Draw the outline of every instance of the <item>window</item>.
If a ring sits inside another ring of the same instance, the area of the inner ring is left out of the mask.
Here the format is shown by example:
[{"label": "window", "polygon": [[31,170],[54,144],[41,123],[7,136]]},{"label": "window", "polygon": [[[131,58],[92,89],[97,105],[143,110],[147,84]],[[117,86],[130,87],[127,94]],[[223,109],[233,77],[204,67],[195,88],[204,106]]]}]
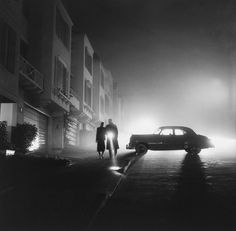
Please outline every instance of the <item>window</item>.
[{"label": "window", "polygon": [[182,136],[186,134],[186,132],[184,130],[180,129],[175,129],[175,135],[178,136]]},{"label": "window", "polygon": [[60,59],[61,58],[55,57],[55,65],[54,80],[54,84],[55,88],[57,88],[61,90],[64,95],[68,95],[69,91],[68,87],[69,85],[69,80],[68,82],[69,76],[69,74],[66,67]]},{"label": "window", "polygon": [[9,25],[4,22],[0,20],[0,62],[9,72],[14,73],[15,71],[16,50],[16,33]]},{"label": "window", "polygon": [[91,75],[92,75],[92,57],[89,52],[87,47],[85,47],[85,66]]},{"label": "window", "polygon": [[168,136],[169,135],[173,135],[173,129],[169,128],[165,128],[167,129],[163,129],[160,133],[160,135]]},{"label": "window", "polygon": [[87,79],[85,82],[85,103],[89,106],[91,107],[92,105],[92,89],[91,84]]},{"label": "window", "polygon": [[102,87],[103,89],[104,87],[104,74],[102,70],[101,71],[101,78],[100,83]]},{"label": "window", "polygon": [[68,24],[66,23],[61,14],[59,10],[57,8],[56,13],[56,33],[58,37],[62,42],[67,49],[69,49],[70,36],[70,32]]}]

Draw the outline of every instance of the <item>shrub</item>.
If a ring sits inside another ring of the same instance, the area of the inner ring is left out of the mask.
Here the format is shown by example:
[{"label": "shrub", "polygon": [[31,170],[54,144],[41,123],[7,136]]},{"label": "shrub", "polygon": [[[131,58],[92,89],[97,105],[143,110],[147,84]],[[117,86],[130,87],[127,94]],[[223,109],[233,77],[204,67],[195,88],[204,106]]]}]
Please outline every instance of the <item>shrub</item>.
[{"label": "shrub", "polygon": [[7,136],[8,138],[7,129],[7,122],[5,121],[0,121],[0,150],[4,150],[7,149],[8,145],[9,145],[8,143]]},{"label": "shrub", "polygon": [[37,127],[34,125],[28,123],[24,123],[22,124],[17,124],[17,125],[13,131],[12,134],[12,142],[15,147],[15,149],[23,152],[23,153],[27,152],[28,149],[31,145],[32,141],[36,138],[37,134]]}]

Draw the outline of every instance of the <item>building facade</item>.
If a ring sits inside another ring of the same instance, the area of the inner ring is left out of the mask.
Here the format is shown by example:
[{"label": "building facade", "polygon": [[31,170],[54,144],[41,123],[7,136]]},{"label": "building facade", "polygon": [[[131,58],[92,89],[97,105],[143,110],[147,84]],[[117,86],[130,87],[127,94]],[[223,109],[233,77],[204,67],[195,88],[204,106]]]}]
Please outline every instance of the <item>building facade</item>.
[{"label": "building facade", "polygon": [[19,64],[18,59],[20,51],[20,37],[22,36],[26,37],[26,24],[21,16],[21,4],[17,2],[12,0],[8,1],[1,0],[0,3],[0,106],[0,121],[6,121],[8,126],[9,138],[11,133],[12,127],[16,126],[17,122],[17,116],[19,109],[18,105],[19,101],[19,74],[18,76]]},{"label": "building facade", "polygon": [[113,78],[110,71],[105,69],[100,58],[94,54],[94,50],[86,34],[72,33],[73,22],[60,0],[47,1],[27,0],[0,0],[0,96],[0,121],[7,121],[9,136],[10,140],[12,128],[19,124],[26,122],[36,125],[38,129],[38,135],[31,148],[45,152],[59,152],[66,147],[83,146],[90,146],[95,143],[95,132],[101,121],[107,122],[108,118],[113,118],[114,105],[113,94]]},{"label": "building facade", "polygon": [[94,57],[94,106],[95,118],[97,126],[102,122],[107,123],[107,122],[109,118],[113,118],[113,106],[112,102],[113,98],[113,79],[111,73],[106,69],[105,69],[101,60],[97,54],[95,54]]},{"label": "building facade", "polygon": [[93,119],[94,118],[93,101],[93,93],[94,95],[93,86],[93,60],[94,50],[86,34],[73,33],[72,44],[72,67],[71,65],[72,79],[71,81],[72,85],[72,91],[76,92],[78,96],[79,101],[81,104],[80,110],[77,114],[76,118],[79,124],[78,144],[82,146],[90,146],[90,144],[94,143],[95,137],[94,131],[96,126]]},{"label": "building facade", "polygon": [[123,124],[124,120],[124,110],[123,105],[124,105],[122,97],[120,96],[118,84],[115,82],[113,85],[113,109],[114,121],[115,119],[117,126],[121,129],[119,130],[124,130]]},{"label": "building facade", "polygon": [[[59,0],[49,1],[29,1],[25,0],[19,1],[11,1],[1,0],[1,19],[3,27],[3,31],[6,35],[0,39],[10,44],[12,49],[4,51],[7,54],[15,60],[4,61],[1,74],[1,84],[0,88],[2,92],[1,111],[1,120],[5,120],[4,115],[6,111],[11,111],[16,117],[15,121],[7,124],[15,126],[18,123],[29,122],[27,123],[35,124],[38,129],[38,135],[35,144],[35,148],[51,150],[58,150],[64,148],[64,121],[65,115],[70,111],[70,75],[71,53],[71,35],[72,21]],[[8,102],[6,95],[17,106],[7,105],[2,105],[2,103]],[[9,79],[8,75],[14,76],[10,82],[4,85],[4,79]],[[1,46],[1,54],[3,54],[3,48]]]}]

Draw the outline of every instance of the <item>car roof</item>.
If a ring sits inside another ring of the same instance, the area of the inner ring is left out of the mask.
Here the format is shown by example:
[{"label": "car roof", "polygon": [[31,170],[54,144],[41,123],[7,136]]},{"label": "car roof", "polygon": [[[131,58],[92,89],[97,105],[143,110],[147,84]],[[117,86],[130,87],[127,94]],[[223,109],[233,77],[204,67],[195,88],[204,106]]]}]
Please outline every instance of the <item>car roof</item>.
[{"label": "car roof", "polygon": [[174,129],[179,129],[177,128],[185,130],[192,132],[194,132],[191,128],[183,126],[162,126],[158,128],[163,129],[167,128]]}]

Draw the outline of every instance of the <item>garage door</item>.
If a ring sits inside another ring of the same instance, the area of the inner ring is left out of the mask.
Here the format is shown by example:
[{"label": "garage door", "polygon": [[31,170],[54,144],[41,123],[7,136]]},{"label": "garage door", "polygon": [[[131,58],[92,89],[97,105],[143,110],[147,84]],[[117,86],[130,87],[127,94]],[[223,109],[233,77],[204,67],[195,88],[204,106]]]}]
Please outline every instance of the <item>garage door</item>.
[{"label": "garage door", "polygon": [[78,123],[77,119],[73,118],[71,118],[67,117],[66,119],[65,117],[65,146],[75,146],[77,142],[77,135],[78,127]]},{"label": "garage door", "polygon": [[36,139],[36,143],[37,148],[41,149],[45,149],[46,147],[47,140],[48,126],[48,117],[37,111],[27,106],[25,106],[24,111],[24,122],[26,122],[31,124],[35,124],[38,129],[38,135]]}]

